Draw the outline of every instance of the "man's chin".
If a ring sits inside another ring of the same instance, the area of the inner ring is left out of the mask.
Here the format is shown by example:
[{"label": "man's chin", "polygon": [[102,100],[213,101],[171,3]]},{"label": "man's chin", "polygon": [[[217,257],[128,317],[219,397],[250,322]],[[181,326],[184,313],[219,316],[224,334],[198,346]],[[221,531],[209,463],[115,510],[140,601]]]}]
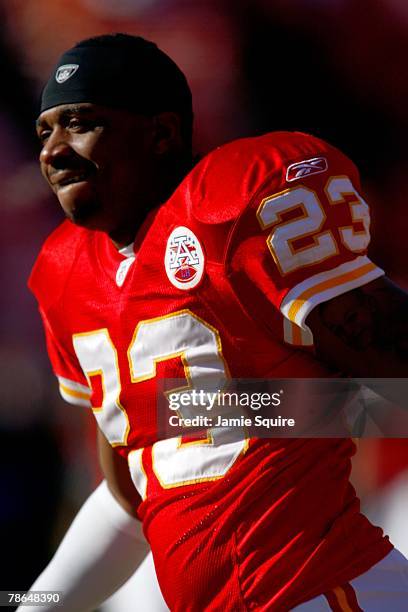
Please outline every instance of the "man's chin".
[{"label": "man's chin", "polygon": [[100,215],[100,206],[98,202],[90,201],[85,203],[84,202],[68,210],[64,209],[65,214],[68,219],[75,224],[90,229],[100,229],[101,222]]}]

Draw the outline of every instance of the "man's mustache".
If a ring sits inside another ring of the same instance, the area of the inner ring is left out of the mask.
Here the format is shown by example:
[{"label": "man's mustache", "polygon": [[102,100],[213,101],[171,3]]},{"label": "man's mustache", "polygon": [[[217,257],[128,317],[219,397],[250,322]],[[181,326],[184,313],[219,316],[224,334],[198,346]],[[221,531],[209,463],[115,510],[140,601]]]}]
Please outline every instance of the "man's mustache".
[{"label": "man's mustache", "polygon": [[83,173],[89,174],[94,173],[98,170],[95,164],[87,160],[71,158],[56,157],[52,162],[48,175],[50,179],[59,172],[63,171],[67,171],[71,172],[76,171]]}]

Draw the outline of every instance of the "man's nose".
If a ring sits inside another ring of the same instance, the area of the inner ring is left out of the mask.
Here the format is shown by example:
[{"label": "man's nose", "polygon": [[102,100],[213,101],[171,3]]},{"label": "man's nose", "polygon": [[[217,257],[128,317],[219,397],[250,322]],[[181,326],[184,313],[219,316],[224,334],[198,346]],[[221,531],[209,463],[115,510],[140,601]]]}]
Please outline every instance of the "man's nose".
[{"label": "man's nose", "polygon": [[44,144],[40,154],[39,159],[41,164],[55,166],[59,159],[60,160],[72,156],[73,152],[71,147],[64,135],[64,133],[58,130],[52,133]]}]

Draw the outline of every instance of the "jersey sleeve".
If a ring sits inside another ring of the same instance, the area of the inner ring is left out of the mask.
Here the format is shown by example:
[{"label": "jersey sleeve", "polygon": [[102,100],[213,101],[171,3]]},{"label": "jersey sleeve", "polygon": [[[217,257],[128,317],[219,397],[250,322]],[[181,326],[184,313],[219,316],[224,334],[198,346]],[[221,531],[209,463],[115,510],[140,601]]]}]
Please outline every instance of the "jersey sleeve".
[{"label": "jersey sleeve", "polygon": [[58,341],[43,310],[40,307],[40,312],[43,323],[48,354],[53,371],[57,378],[60,393],[64,400],[71,404],[88,407],[91,407],[91,390],[87,383],[86,379],[78,362],[74,356],[69,354],[63,347],[62,343]]},{"label": "jersey sleeve", "polygon": [[65,319],[64,314],[59,306],[61,296],[64,290],[69,262],[74,261],[75,249],[81,234],[65,222],[48,237],[42,248],[31,273],[28,283],[29,288],[37,300],[45,334],[47,349],[52,368],[58,380],[60,393],[65,400],[71,404],[90,407],[91,389],[73,350],[70,336],[61,322]]},{"label": "jersey sleeve", "polygon": [[[298,152],[292,147],[290,156],[276,158],[273,168],[236,222],[228,250],[229,271],[236,291],[248,310],[268,323],[271,318],[271,303],[280,314],[279,333],[284,341],[295,346],[313,346],[312,334],[306,323],[307,316],[316,305],[368,283],[385,273],[368,258],[367,251],[370,240],[370,215],[368,206],[362,195],[358,171],[352,162],[336,149],[316,139],[309,139],[312,145],[308,154],[303,150]],[[277,326],[275,317],[274,326],[276,332]]]}]

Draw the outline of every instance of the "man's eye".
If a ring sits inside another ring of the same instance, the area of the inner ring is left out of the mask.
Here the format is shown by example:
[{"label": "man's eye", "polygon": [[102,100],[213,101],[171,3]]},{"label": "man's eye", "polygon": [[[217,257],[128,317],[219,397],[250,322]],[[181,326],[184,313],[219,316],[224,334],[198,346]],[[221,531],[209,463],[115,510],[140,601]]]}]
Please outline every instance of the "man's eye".
[{"label": "man's eye", "polygon": [[46,141],[49,137],[51,133],[51,130],[42,130],[38,135],[39,139],[41,143],[45,143]]},{"label": "man's eye", "polygon": [[93,126],[91,121],[82,119],[75,118],[71,118],[69,121],[68,126],[69,129],[79,131],[86,131],[90,129],[92,129]]},{"label": "man's eye", "polygon": [[83,123],[77,119],[73,118],[69,120],[68,124],[68,128],[72,129],[76,129],[82,127]]}]

